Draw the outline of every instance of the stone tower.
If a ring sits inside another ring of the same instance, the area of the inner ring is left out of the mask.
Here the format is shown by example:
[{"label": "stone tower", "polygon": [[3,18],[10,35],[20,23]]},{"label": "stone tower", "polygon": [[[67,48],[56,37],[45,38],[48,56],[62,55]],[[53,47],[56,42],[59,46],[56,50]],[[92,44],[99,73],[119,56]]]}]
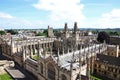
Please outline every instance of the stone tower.
[{"label": "stone tower", "polygon": [[74,23],[74,24],[73,37],[75,40],[78,40],[79,38],[78,30],[77,26],[77,22]]},{"label": "stone tower", "polygon": [[68,31],[68,27],[66,22],[64,28],[64,33],[67,33]]},{"label": "stone tower", "polygon": [[48,37],[54,37],[53,28],[51,26],[50,28],[48,24]]},{"label": "stone tower", "polygon": [[78,30],[77,27],[77,22],[75,22],[74,25],[74,32],[72,33],[76,34]]},{"label": "stone tower", "polygon": [[69,37],[69,32],[68,28],[67,23],[65,23],[64,30],[63,34],[65,35],[63,36],[65,39]]}]

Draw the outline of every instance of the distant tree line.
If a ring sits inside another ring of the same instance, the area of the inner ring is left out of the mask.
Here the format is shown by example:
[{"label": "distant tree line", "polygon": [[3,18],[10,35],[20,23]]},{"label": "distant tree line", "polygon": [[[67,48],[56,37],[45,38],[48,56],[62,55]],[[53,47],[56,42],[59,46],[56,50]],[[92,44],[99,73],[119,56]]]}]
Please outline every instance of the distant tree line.
[{"label": "distant tree line", "polygon": [[120,36],[120,30],[119,32],[117,31],[110,31],[107,33],[111,36]]},{"label": "distant tree line", "polygon": [[48,30],[46,28],[43,32],[43,33],[40,32],[35,35],[37,36],[44,36],[48,37]]},{"label": "distant tree line", "polygon": [[18,34],[18,31],[16,30],[9,29],[11,30],[6,30],[7,33],[11,33],[13,35]]},{"label": "distant tree line", "polygon": [[110,37],[109,34],[104,31],[98,33],[97,41],[101,43],[103,43],[105,41],[107,43],[111,42],[110,41]]},{"label": "distant tree line", "polygon": [[92,33],[97,34],[100,32],[104,31],[105,32],[111,36],[120,36],[120,29],[96,29],[94,30],[93,28]]},{"label": "distant tree line", "polygon": [[7,33],[5,31],[1,30],[0,31],[0,35],[5,35]]}]

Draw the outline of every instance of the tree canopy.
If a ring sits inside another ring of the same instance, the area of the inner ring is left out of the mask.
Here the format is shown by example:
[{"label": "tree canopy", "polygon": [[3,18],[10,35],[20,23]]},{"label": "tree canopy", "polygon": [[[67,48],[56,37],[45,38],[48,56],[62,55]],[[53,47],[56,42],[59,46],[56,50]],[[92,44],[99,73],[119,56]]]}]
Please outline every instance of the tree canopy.
[{"label": "tree canopy", "polygon": [[0,30],[0,35],[5,35],[7,33],[4,31]]},{"label": "tree canopy", "polygon": [[18,34],[18,32],[19,31],[15,30],[10,29],[12,30],[7,30],[7,32],[12,34],[13,35]]},{"label": "tree canopy", "polygon": [[43,31],[43,33],[40,32],[35,35],[37,36],[46,36],[47,38],[48,34],[48,30],[47,29]]},{"label": "tree canopy", "polygon": [[110,40],[110,36],[105,32],[103,31],[98,33],[97,41],[103,43],[105,41],[107,42],[105,43],[109,43]]},{"label": "tree canopy", "polygon": [[114,31],[109,31],[108,34],[112,36],[120,36],[120,32]]}]

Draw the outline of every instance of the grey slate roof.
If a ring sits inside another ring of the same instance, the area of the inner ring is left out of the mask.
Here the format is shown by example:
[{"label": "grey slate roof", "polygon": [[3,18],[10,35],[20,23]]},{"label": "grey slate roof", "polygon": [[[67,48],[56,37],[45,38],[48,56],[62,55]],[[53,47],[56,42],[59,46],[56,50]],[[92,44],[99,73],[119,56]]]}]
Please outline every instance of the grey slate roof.
[{"label": "grey slate roof", "polygon": [[[89,47],[85,48],[85,53],[83,48],[81,51],[79,50],[77,50],[77,51],[64,54],[65,55],[60,55],[59,60],[61,61],[59,62],[61,67],[66,69],[69,70],[70,70],[70,65],[72,60],[73,61],[73,54],[74,52],[74,58],[75,62],[73,62],[73,67],[74,68],[78,68],[79,66],[78,59],[79,61],[79,53],[80,51],[82,56],[82,61],[84,56],[85,58],[85,55],[89,55],[89,58],[91,56],[91,52],[88,53],[88,48]],[[90,47],[89,48],[89,49],[94,48],[95,48],[95,45],[94,45]],[[96,45],[98,51],[98,49],[99,45]],[[102,46],[102,45],[101,44],[101,46]],[[77,61],[77,62],[76,63],[76,61]]]},{"label": "grey slate roof", "polygon": [[120,57],[116,57],[105,55],[101,54],[97,54],[97,60],[105,63],[113,65],[120,66]]}]

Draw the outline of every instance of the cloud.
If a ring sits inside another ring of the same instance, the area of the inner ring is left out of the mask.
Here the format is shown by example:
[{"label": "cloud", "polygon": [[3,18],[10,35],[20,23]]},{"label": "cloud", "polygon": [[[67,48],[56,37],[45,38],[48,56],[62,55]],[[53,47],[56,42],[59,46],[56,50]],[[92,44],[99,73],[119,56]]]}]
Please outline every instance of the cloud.
[{"label": "cloud", "polygon": [[115,27],[119,28],[120,26],[120,9],[112,9],[111,11],[107,13],[103,13],[101,16],[101,17],[98,21],[99,26],[103,27],[101,28],[107,28],[105,27],[110,28],[117,28]]},{"label": "cloud", "polygon": [[[37,29],[42,28],[44,24],[43,25],[42,21],[35,21],[25,20],[21,19],[23,20],[17,18],[9,19],[4,19],[0,18],[0,27],[6,29],[12,29],[10,28],[15,29]],[[44,27],[44,28],[48,28],[46,27],[48,26]]]},{"label": "cloud", "polygon": [[14,17],[7,13],[0,12],[0,27],[4,29],[4,28],[7,29],[12,29],[10,28],[15,29],[13,28],[18,29],[16,28],[21,29],[28,29],[26,28],[30,29],[35,28],[40,28],[41,26],[42,25],[43,25],[42,21],[38,20],[40,21],[33,21],[22,19],[20,19],[16,17]]},{"label": "cloud", "polygon": [[41,10],[47,11],[51,12],[47,15],[50,15],[48,17],[49,21],[51,21],[56,22],[54,21],[58,22],[62,21],[65,22],[63,21],[67,22],[65,21],[71,22],[69,21],[75,22],[75,21],[79,22],[85,19],[85,15],[84,17],[82,10],[84,9],[84,5],[82,4],[81,4],[80,0],[39,0],[38,3],[32,5],[35,7],[35,8]]},{"label": "cloud", "polygon": [[120,21],[120,9],[113,9],[112,11],[108,13],[104,13],[102,14],[102,18],[99,20],[104,21],[108,21],[106,22],[115,21]]},{"label": "cloud", "polygon": [[11,15],[6,13],[0,12],[0,18],[9,18],[10,19],[14,17],[12,16]]}]

